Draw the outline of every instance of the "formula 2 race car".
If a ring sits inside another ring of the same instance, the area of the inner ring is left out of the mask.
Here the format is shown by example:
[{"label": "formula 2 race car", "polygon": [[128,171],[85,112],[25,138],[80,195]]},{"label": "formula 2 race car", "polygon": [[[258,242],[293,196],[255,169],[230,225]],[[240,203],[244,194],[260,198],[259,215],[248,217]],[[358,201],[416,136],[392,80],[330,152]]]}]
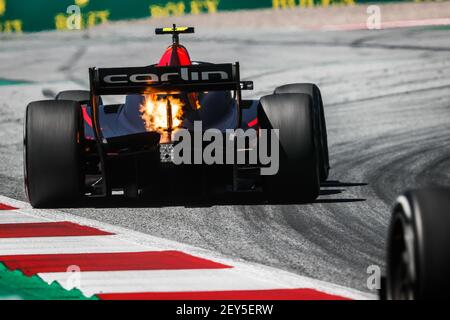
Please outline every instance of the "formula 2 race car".
[{"label": "formula 2 race car", "polygon": [[[327,179],[329,171],[327,136],[323,105],[319,88],[313,84],[289,84],[275,89],[274,93],[257,100],[243,100],[241,91],[253,89],[253,81],[241,81],[239,64],[216,64],[192,61],[187,50],[179,41],[179,34],[195,33],[193,28],[175,26],[155,30],[158,35],[172,35],[173,41],[157,64],[144,67],[116,68],[89,68],[90,91],[61,91],[54,100],[32,102],[27,106],[24,133],[24,175],[26,192],[33,207],[77,206],[81,199],[101,197],[106,198],[123,193],[125,197],[133,199],[141,197],[157,198],[165,194],[171,197],[177,192],[185,196],[209,197],[215,192],[262,192],[268,200],[312,202],[319,196],[320,182]],[[125,95],[125,104],[106,105],[102,102],[106,95]],[[196,158],[209,152],[214,161]],[[245,143],[239,146],[237,139],[243,135]],[[196,139],[197,132],[203,134],[203,139]],[[275,169],[269,174],[262,174],[271,168]],[[194,138],[188,137],[186,133],[193,133]]]},{"label": "formula 2 race car", "polygon": [[388,240],[386,278],[382,292],[382,298],[393,300],[450,300],[450,188],[430,188],[426,189],[409,191],[397,199],[393,210]]}]

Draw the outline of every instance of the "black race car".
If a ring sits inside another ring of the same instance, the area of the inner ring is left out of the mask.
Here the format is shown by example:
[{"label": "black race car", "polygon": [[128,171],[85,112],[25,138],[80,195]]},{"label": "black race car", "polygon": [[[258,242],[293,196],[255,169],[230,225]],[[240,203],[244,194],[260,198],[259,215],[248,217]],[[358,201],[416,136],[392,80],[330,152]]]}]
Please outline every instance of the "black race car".
[{"label": "black race car", "polygon": [[[327,136],[323,104],[319,88],[313,84],[290,84],[275,89],[274,93],[257,100],[243,100],[241,91],[253,89],[253,82],[241,80],[239,63],[220,64],[192,61],[186,48],[179,43],[179,34],[194,33],[194,28],[174,27],[157,29],[155,34],[172,35],[173,43],[166,50],[158,63],[150,66],[123,68],[89,68],[90,91],[65,91],[58,94],[54,100],[32,102],[27,107],[24,132],[24,172],[27,195],[33,207],[77,206],[83,198],[109,197],[113,194],[122,193],[128,198],[171,196],[178,192],[188,196],[210,197],[213,192],[263,192],[268,200],[312,202],[319,196],[320,182],[327,179],[329,171]],[[108,95],[125,95],[125,103],[105,105],[101,99]],[[207,139],[217,147],[209,155],[216,160],[199,162],[194,158],[212,148]],[[176,138],[178,132],[202,133],[204,139],[200,141],[185,136]],[[177,149],[183,141],[185,148],[176,155]],[[245,142],[239,146],[237,141],[242,135]],[[261,139],[266,129],[268,139]],[[266,150],[265,158],[258,150]],[[216,146],[223,143],[223,152]],[[180,157],[187,161],[178,163]]]}]

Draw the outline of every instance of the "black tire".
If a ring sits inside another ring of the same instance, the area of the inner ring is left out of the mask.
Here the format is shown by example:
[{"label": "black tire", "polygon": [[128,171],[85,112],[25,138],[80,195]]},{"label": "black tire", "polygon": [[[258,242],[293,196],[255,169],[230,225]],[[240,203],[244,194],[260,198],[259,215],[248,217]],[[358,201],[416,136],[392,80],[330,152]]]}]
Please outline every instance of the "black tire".
[{"label": "black tire", "polygon": [[319,196],[320,185],[316,149],[314,137],[314,123],[311,96],[304,94],[281,94],[265,96],[261,99],[258,113],[258,117],[262,128],[267,129],[279,129],[280,155],[280,165],[278,174],[264,177],[264,188],[266,193],[269,198],[280,200],[308,202],[313,202]]},{"label": "black tire", "polygon": [[[88,104],[90,103],[90,91],[82,90],[70,90],[66,91],[63,91],[58,93],[55,99],[56,100],[66,100],[79,102],[81,105]],[[103,102],[101,96],[99,100],[100,105],[103,105]]]},{"label": "black tire", "polygon": [[409,192],[398,199],[394,208],[389,234],[388,243],[386,286],[386,297],[393,300],[408,299],[450,299],[450,283],[450,189],[429,189]]},{"label": "black tire", "polygon": [[290,84],[279,87],[275,89],[275,94],[298,93],[307,94],[311,96],[313,103],[314,115],[316,123],[316,128],[319,128],[316,132],[316,143],[319,154],[319,166],[320,180],[323,182],[327,180],[329,176],[330,167],[329,160],[329,154],[327,132],[325,116],[322,98],[320,90],[315,84],[305,83],[303,84],[299,83],[297,84]]},{"label": "black tire", "polygon": [[64,100],[75,101],[81,103],[85,103],[89,102],[90,98],[90,93],[89,91],[81,90],[71,90],[67,91],[63,91],[58,93],[55,99],[58,100]]},{"label": "black tire", "polygon": [[24,133],[24,165],[25,187],[31,205],[36,208],[74,205],[81,198],[84,188],[84,175],[81,158],[83,135],[80,104],[73,101],[58,101],[50,100],[31,103],[27,106]]}]

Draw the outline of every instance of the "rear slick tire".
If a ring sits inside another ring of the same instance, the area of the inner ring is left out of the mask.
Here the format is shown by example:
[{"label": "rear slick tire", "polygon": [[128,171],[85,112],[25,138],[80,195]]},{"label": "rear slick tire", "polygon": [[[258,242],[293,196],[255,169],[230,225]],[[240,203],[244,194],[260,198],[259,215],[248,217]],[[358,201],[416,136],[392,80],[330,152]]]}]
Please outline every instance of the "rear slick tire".
[{"label": "rear slick tire", "polygon": [[450,277],[449,273],[450,267],[450,189],[437,188],[407,192],[397,200],[393,213],[389,232],[387,256],[386,293],[386,298],[390,300],[420,300],[427,299],[438,300],[450,298]]},{"label": "rear slick tire", "polygon": [[313,103],[314,116],[316,123],[316,144],[318,151],[319,170],[321,182],[325,182],[328,178],[330,169],[329,158],[329,154],[327,132],[324,108],[320,90],[317,85],[309,83],[299,83],[295,84],[289,84],[276,88],[274,94],[299,93],[307,94],[311,96]]},{"label": "rear slick tire", "polygon": [[[82,105],[89,105],[90,103],[91,96],[90,95],[90,91],[82,90],[69,90],[67,91],[63,91],[58,93],[56,96],[55,100],[66,100],[78,102]],[[103,101],[101,97],[99,99],[99,105],[103,105]]]},{"label": "rear slick tire", "polygon": [[83,138],[83,133],[81,115],[81,108],[78,102],[70,101],[60,101],[50,100],[30,103],[27,108],[24,131],[24,171],[26,192],[32,206],[36,208],[47,208],[59,206],[71,206],[81,199],[84,188],[84,173],[81,159]]},{"label": "rear slick tire", "polygon": [[265,96],[261,99],[258,118],[263,129],[279,129],[279,170],[276,175],[264,176],[264,191],[269,199],[296,202],[309,203],[315,201],[319,195],[320,187],[317,153],[314,136],[315,129],[311,96],[304,94],[281,94]]},{"label": "rear slick tire", "polygon": [[66,100],[78,102],[81,104],[89,103],[90,99],[90,91],[82,90],[70,90],[66,91],[63,91],[58,93],[55,99],[56,100]]}]

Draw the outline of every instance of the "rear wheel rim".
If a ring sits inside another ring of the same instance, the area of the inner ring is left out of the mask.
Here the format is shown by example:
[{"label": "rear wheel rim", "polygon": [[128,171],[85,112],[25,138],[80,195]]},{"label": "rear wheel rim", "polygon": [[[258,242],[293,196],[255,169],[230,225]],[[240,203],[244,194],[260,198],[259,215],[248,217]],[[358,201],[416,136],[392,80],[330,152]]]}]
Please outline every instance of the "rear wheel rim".
[{"label": "rear wheel rim", "polygon": [[414,235],[412,226],[402,216],[396,219],[394,229],[394,233],[392,239],[391,266],[390,275],[391,279],[390,288],[390,298],[394,300],[415,300],[415,289],[416,275],[415,268],[414,245]]}]

